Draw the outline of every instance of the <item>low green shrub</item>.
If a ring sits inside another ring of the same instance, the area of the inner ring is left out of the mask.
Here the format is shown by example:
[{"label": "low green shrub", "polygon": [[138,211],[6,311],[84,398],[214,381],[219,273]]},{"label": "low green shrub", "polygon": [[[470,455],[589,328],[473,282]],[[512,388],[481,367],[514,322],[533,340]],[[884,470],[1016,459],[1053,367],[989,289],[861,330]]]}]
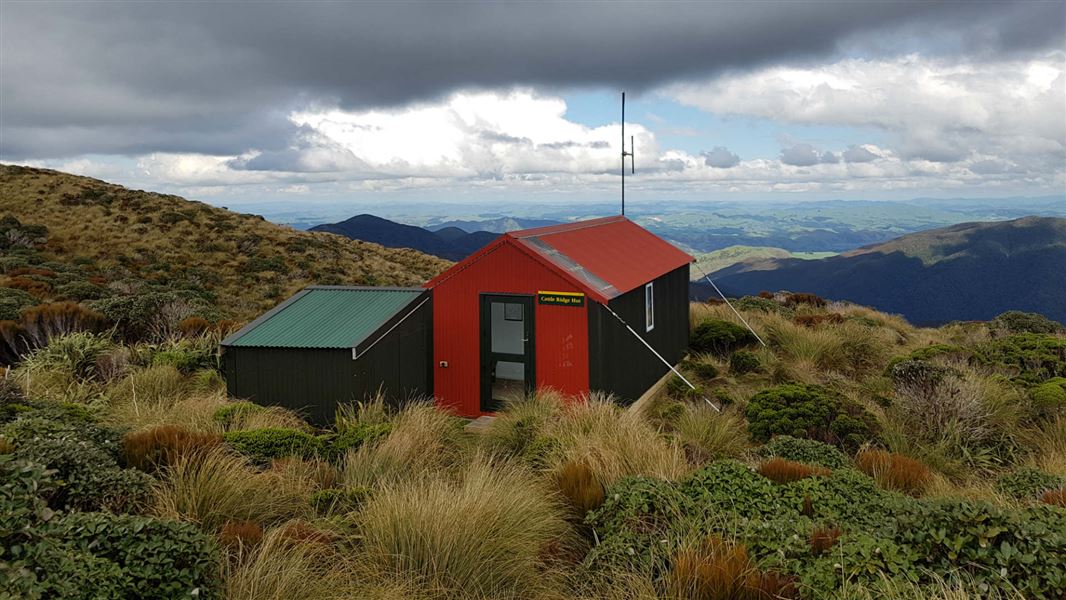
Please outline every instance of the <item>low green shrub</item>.
[{"label": "low green shrub", "polygon": [[703,321],[697,325],[691,337],[690,344],[691,348],[698,352],[708,352],[720,356],[724,356],[739,349],[753,345],[757,343],[756,337],[746,328],[728,321],[710,319]]},{"label": "low green shrub", "polygon": [[220,424],[225,428],[231,427],[243,420],[247,416],[264,410],[263,406],[247,401],[236,401],[225,405],[217,409],[213,414],[213,420]]},{"label": "low green shrub", "polygon": [[1051,416],[1066,409],[1066,378],[1056,377],[1034,387],[1029,390],[1030,399],[1035,413],[1040,416],[1045,417]]},{"label": "low green shrub", "polygon": [[183,597],[205,596],[217,584],[218,554],[214,540],[191,524],[129,515],[116,515],[105,513],[72,513],[65,516],[57,523],[53,534],[77,549],[111,561],[121,567],[125,596],[161,600]]},{"label": "low green shrub", "polygon": [[793,437],[788,435],[778,435],[757,450],[760,457],[769,458],[776,457],[802,463],[816,465],[832,469],[851,467],[851,462],[848,457],[836,447],[814,440]]},{"label": "low green shrub", "polygon": [[103,600],[118,598],[164,599],[193,596],[208,597],[216,583],[218,569],[217,554],[213,540],[198,531],[194,525],[137,516],[102,513],[57,513],[49,507],[46,497],[62,487],[55,473],[34,462],[16,459],[10,455],[0,455],[0,596],[31,599],[60,598]]},{"label": "low green shrub", "polygon": [[224,441],[241,454],[260,464],[267,464],[274,459],[292,456],[310,457],[322,454],[324,449],[322,440],[306,432],[294,429],[276,428],[259,429],[227,432],[223,435]]},{"label": "low green shrub", "polygon": [[54,437],[24,439],[17,442],[14,457],[41,464],[56,471],[56,476],[62,483],[49,497],[50,504],[56,508],[87,510],[105,509],[115,511],[133,510],[146,505],[151,497],[151,477],[132,469],[122,469],[114,458],[101,448],[86,441],[69,436],[59,435]]},{"label": "low green shrub", "polygon": [[1061,324],[1037,313],[1028,313],[1020,311],[1007,311],[997,316],[989,322],[989,328],[994,332],[1004,332],[1009,334],[1028,333],[1044,334],[1061,332],[1064,328]]},{"label": "low green shrub", "polygon": [[696,361],[691,364],[690,368],[695,375],[701,378],[709,380],[718,377],[719,373],[718,368],[712,363],[705,361]]},{"label": "low green shrub", "polygon": [[172,366],[184,374],[189,374],[200,370],[211,369],[216,370],[220,367],[217,346],[213,340],[208,338],[184,338],[158,348],[153,354],[151,360],[152,366],[167,365]]},{"label": "low green shrub", "polygon": [[359,487],[355,488],[330,488],[318,490],[312,493],[308,499],[317,514],[324,516],[335,514],[349,513],[358,510],[366,501],[372,492],[369,488]]},{"label": "low green shrub", "polygon": [[979,361],[987,365],[1015,371],[1017,379],[1024,382],[1035,383],[1058,377],[1066,377],[1066,338],[1046,334],[1025,333],[1012,335],[982,343],[975,348],[975,355]]},{"label": "low green shrub", "polygon": [[765,312],[786,312],[787,309],[777,302],[769,298],[765,298],[756,296],[745,296],[733,302],[733,307],[740,311],[746,311],[757,310]]},{"label": "low green shrub", "polygon": [[0,287],[0,320],[4,320],[17,321],[20,317],[22,310],[38,303],[39,300],[31,294],[23,290],[5,287]]},{"label": "low green shrub", "polygon": [[50,339],[49,344],[24,358],[23,367],[29,371],[58,370],[71,374],[76,380],[83,380],[95,377],[97,362],[100,356],[114,348],[114,343],[108,337],[88,332],[77,332]]},{"label": "low green shrub", "polygon": [[391,423],[364,424],[359,423],[336,434],[323,438],[328,456],[334,460],[341,459],[350,450],[354,450],[365,444],[371,443],[386,436],[392,431],[393,427]]},{"label": "low green shrub", "polygon": [[761,363],[757,354],[744,350],[739,350],[730,355],[729,363],[731,372],[737,374],[742,374],[759,371],[761,367]]},{"label": "low green shrub", "polygon": [[873,416],[860,406],[821,385],[787,384],[759,392],[750,399],[745,410],[750,433],[755,440],[766,442],[776,435],[787,435],[821,441],[851,450],[874,438],[877,427]]},{"label": "low green shrub", "polygon": [[1017,499],[1038,499],[1044,492],[1061,487],[1066,483],[1066,478],[1050,474],[1032,467],[1020,467],[1001,476],[996,480],[996,490],[1004,494]]},{"label": "low green shrub", "polygon": [[[719,535],[746,546],[759,568],[797,575],[810,598],[838,597],[843,583],[870,585],[887,580],[909,585],[927,585],[947,576],[965,576],[988,593],[1018,591],[1026,597],[1048,599],[1061,597],[1066,589],[1062,558],[1066,543],[1066,511],[1052,507],[997,508],[991,504],[958,500],[921,500],[882,489],[869,477],[853,469],[838,469],[827,476],[806,478],[776,485],[740,463],[720,460],[700,470],[678,484],[645,478],[625,478],[607,491],[605,503],[585,520],[600,541],[586,556],[583,566],[592,575],[629,571],[653,578],[670,571],[677,549],[689,546],[696,536]],[[830,552],[814,552],[811,543],[815,531],[828,525],[841,533]]]}]

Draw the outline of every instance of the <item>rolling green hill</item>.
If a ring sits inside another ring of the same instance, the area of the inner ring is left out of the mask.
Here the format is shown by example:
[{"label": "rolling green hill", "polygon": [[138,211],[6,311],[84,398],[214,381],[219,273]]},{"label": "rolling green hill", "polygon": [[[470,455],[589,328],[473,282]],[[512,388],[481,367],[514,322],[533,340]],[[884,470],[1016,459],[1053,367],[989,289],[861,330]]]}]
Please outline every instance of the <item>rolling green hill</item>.
[{"label": "rolling green hill", "polygon": [[[866,304],[887,312],[901,314],[916,323],[935,323],[953,320],[986,320],[1009,309],[1038,312],[1060,321],[1066,317],[1066,218],[1028,217],[1004,222],[968,223],[909,235],[820,260],[773,259],[728,267],[714,274],[714,279],[726,293],[741,295],[787,289]],[[696,288],[704,296],[709,295],[705,289]]]},{"label": "rolling green hill", "polygon": [[209,317],[248,320],[308,284],[419,285],[445,268],[451,263],[413,250],[388,249],[376,244],[350,240],[335,234],[299,231],[265,221],[262,217],[237,213],[175,196],[129,189],[90,178],[39,169],[0,164],[0,228],[3,234],[0,244],[0,303],[9,319],[19,308],[46,301],[67,300],[98,303],[117,298],[145,297],[155,293],[181,296],[191,312],[209,312]]},{"label": "rolling green hill", "polygon": [[695,254],[696,262],[691,268],[690,276],[693,281],[702,281],[705,274],[713,273],[738,264],[753,265],[767,260],[791,258],[809,260],[825,258],[836,254],[832,252],[791,252],[781,248],[737,245],[728,247],[712,252]]}]

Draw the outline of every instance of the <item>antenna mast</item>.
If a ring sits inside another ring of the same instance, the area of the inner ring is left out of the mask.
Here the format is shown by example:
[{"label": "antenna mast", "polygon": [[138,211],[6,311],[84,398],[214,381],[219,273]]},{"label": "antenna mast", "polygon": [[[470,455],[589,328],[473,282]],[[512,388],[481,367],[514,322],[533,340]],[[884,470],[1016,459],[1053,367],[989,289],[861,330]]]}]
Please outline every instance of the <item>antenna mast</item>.
[{"label": "antenna mast", "polygon": [[625,151],[625,94],[624,90],[621,94],[621,174],[622,178],[621,183],[621,214],[625,216],[625,160],[627,156],[630,157],[631,167],[631,174],[635,174],[634,136],[630,136],[630,142],[631,144],[629,153]]}]

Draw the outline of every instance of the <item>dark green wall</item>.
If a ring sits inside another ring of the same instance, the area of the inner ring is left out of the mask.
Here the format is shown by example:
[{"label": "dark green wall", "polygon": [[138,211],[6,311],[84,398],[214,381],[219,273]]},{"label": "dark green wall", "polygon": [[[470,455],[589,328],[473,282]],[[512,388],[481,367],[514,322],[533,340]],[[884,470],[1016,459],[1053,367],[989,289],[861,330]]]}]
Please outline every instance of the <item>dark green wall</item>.
[{"label": "dark green wall", "polygon": [[[589,313],[590,367],[590,389],[613,393],[621,403],[627,404],[633,402],[670,369],[665,365],[600,304],[590,302]],[[643,285],[610,301],[609,306],[674,366],[682,359],[688,346],[689,326],[689,266],[685,265],[656,279],[654,283],[655,328],[650,332],[645,331],[645,310]]]},{"label": "dark green wall", "polygon": [[262,348],[230,346],[223,349],[222,361],[229,394],[234,397],[251,400],[264,405],[277,405],[295,410],[317,425],[332,424],[337,404],[362,400],[382,390],[392,403],[397,404],[408,398],[431,396],[433,392],[432,377],[432,302],[427,303],[389,332],[398,317],[382,325],[362,346],[366,348],[381,336],[379,341],[353,361],[351,349]]}]

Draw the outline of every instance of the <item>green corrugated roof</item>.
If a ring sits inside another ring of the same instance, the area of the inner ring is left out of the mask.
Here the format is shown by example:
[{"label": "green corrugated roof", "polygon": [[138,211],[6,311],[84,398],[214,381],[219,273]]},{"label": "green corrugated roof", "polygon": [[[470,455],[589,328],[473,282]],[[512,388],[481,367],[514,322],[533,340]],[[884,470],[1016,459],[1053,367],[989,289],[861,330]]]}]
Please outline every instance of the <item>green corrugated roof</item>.
[{"label": "green corrugated roof", "polygon": [[303,291],[224,341],[222,345],[246,347],[335,348],[350,348],[356,346],[425,291],[421,289],[383,288],[343,288],[313,287]]}]

